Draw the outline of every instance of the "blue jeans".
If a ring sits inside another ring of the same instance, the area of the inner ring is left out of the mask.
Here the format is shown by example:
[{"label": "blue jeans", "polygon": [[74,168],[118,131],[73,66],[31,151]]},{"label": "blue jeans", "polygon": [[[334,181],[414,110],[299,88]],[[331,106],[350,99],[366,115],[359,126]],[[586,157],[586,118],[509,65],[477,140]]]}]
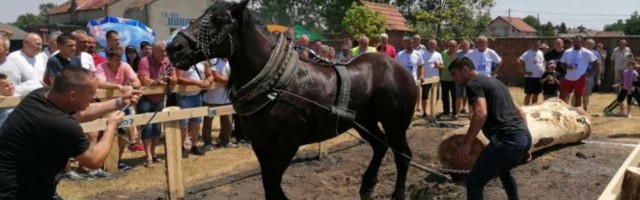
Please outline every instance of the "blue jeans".
[{"label": "blue jeans", "polygon": [[[137,113],[150,113],[158,111],[161,111],[161,102],[152,102],[147,99],[143,97],[138,103],[137,108]],[[159,137],[161,134],[161,124],[159,123],[154,123],[148,125],[144,127],[141,133],[141,137],[143,140],[147,139],[151,139]]]},{"label": "blue jeans", "polygon": [[467,190],[467,200],[479,200],[483,199],[483,193],[484,187],[490,180],[496,176],[499,176],[509,200],[515,200],[519,199],[516,182],[510,171],[513,168],[520,162],[523,157],[529,150],[531,146],[531,137],[527,130],[526,134],[521,134],[505,136],[508,137],[509,142],[497,145],[492,142],[480,153],[470,174],[467,180],[466,186]]},{"label": "blue jeans", "polygon": [[[202,105],[202,95],[200,94],[190,96],[177,94],[177,102],[178,106],[182,109],[193,108],[201,107]],[[202,123],[202,117],[194,117],[196,118],[192,118],[180,120],[180,127],[183,128],[187,128],[189,123],[193,124],[197,124]]]}]

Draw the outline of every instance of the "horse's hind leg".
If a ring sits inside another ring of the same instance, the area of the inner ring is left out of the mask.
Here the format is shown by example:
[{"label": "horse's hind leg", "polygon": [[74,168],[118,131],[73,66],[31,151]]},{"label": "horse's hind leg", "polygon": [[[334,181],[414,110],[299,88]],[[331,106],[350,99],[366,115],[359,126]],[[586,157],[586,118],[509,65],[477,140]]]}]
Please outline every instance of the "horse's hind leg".
[{"label": "horse's hind leg", "polygon": [[362,177],[362,181],[359,193],[360,193],[361,199],[371,199],[372,197],[373,190],[377,182],[377,176],[380,166],[388,148],[385,144],[379,142],[375,137],[385,140],[385,136],[384,135],[378,126],[376,121],[369,121],[367,122],[360,122],[370,132],[368,133],[363,130],[356,128],[362,138],[366,140],[371,146],[373,150],[373,156],[368,167],[366,171]]},{"label": "horse's hind leg", "polygon": [[[392,199],[405,199],[405,184],[409,165],[411,161],[412,153],[408,145],[406,134],[409,125],[411,120],[411,115],[406,119],[403,117],[397,117],[401,115],[397,115],[393,116],[388,116],[391,118],[381,121],[390,145],[394,153],[394,158],[396,166],[397,172],[396,184],[394,191],[392,195]],[[410,158],[404,157],[406,156]]]}]

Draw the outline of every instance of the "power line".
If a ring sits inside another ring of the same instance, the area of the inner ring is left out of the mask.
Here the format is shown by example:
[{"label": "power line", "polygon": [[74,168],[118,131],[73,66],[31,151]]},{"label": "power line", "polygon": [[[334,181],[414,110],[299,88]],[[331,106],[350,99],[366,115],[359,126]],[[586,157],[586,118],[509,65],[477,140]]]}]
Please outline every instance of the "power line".
[{"label": "power line", "polygon": [[512,11],[530,13],[537,13],[555,15],[565,15],[584,16],[601,16],[620,17],[628,17],[632,15],[628,14],[630,15],[620,15],[602,14],[597,14],[579,13],[559,13],[551,12],[535,11],[517,10],[510,10]]}]

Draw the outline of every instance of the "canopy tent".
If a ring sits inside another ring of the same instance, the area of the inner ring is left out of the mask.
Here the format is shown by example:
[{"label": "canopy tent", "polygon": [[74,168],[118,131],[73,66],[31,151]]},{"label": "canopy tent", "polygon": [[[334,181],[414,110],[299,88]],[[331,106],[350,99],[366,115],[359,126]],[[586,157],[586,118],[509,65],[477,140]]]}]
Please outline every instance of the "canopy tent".
[{"label": "canopy tent", "polygon": [[300,25],[297,25],[294,27],[295,31],[295,38],[298,39],[303,35],[303,34],[308,36],[311,41],[316,40],[326,40],[326,38],[320,34],[318,33],[312,32],[312,31],[307,29]]},{"label": "canopy tent", "polygon": [[14,26],[5,23],[1,23],[0,21],[0,30],[3,30],[1,32],[7,31],[12,33],[12,36],[8,39],[13,40],[23,40],[27,33],[21,29],[18,28]]}]

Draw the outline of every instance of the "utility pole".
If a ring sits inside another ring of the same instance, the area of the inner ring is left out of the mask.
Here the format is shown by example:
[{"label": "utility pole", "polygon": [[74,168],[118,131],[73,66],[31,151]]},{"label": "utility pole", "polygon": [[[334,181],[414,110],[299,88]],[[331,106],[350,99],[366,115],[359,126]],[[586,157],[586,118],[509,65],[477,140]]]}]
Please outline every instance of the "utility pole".
[{"label": "utility pole", "polygon": [[537,17],[538,27],[535,27],[536,29],[537,36],[541,36],[541,31],[540,31],[542,26],[540,22],[540,18],[539,13],[537,13]]},{"label": "utility pole", "polygon": [[509,7],[508,12],[508,18],[509,22],[508,20],[509,26],[508,33],[508,37],[511,37],[512,29],[513,27],[511,21],[511,10]]}]

